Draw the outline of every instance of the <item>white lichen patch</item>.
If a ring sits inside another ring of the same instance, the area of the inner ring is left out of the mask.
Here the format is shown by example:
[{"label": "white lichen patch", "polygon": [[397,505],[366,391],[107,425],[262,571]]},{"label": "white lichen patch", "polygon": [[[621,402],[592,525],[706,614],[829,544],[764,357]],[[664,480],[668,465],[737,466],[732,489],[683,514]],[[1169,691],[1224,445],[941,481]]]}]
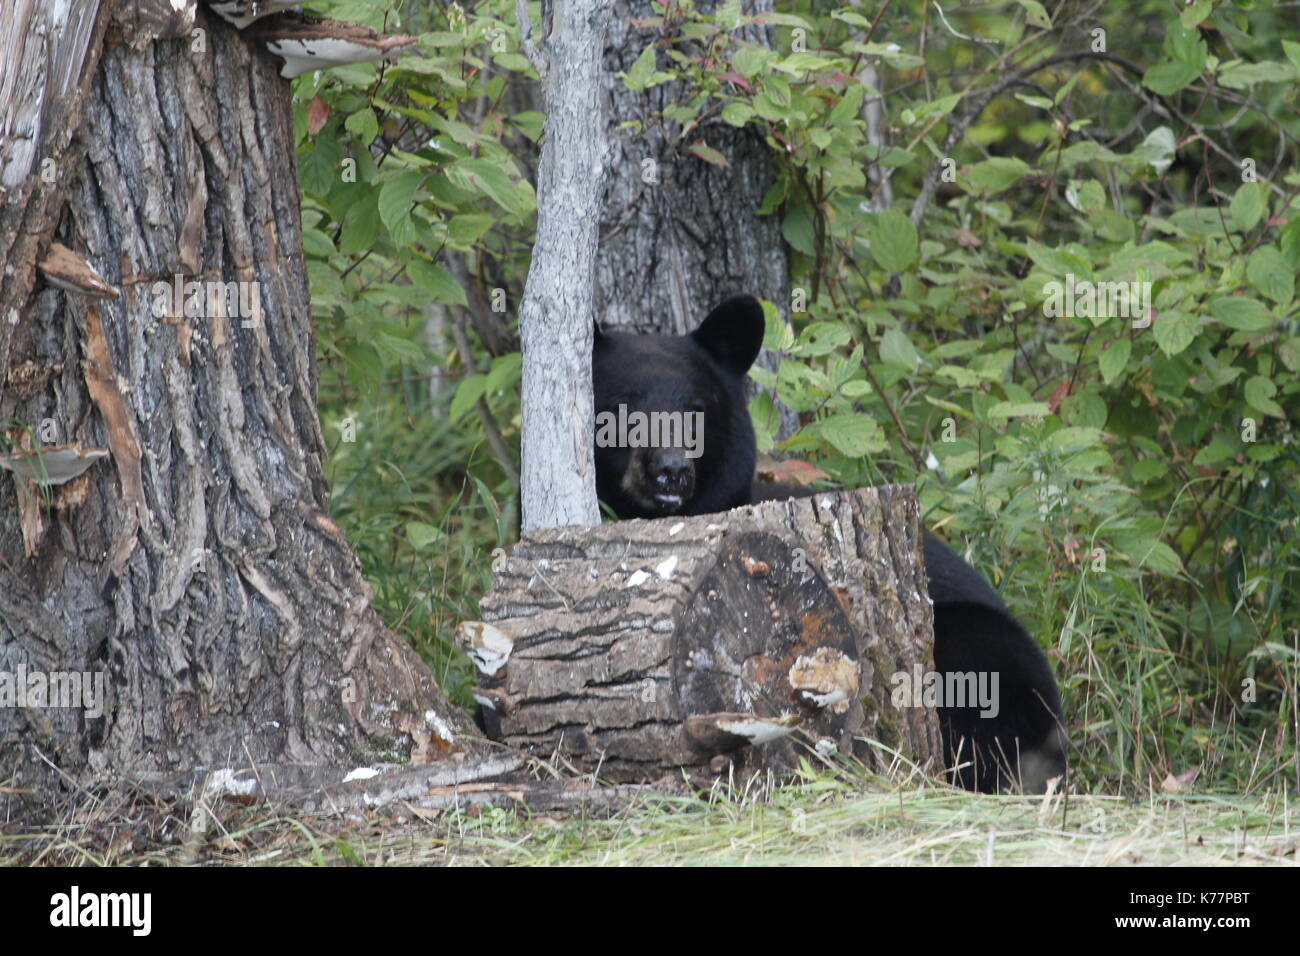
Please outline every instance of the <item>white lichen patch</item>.
[{"label": "white lichen patch", "polygon": [[444,741],[449,744],[454,742],[454,735],[448,724],[432,708],[425,711],[424,718],[426,725],[431,728],[436,735]]},{"label": "white lichen patch", "polygon": [[210,775],[206,783],[205,790],[208,796],[224,794],[241,795],[250,795],[255,793],[257,788],[257,781],[253,777],[243,780],[237,779],[235,771],[229,768],[224,768],[215,771]]}]

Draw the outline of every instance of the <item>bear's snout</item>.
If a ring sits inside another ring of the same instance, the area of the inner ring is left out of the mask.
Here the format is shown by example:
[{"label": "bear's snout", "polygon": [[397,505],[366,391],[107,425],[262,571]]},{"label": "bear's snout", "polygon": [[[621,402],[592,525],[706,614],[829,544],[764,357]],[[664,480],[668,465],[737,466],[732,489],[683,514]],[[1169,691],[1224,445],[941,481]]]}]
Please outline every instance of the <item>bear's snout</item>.
[{"label": "bear's snout", "polygon": [[620,483],[622,490],[649,516],[664,516],[681,513],[693,498],[696,478],[694,464],[682,448],[636,448],[629,457],[627,468]]},{"label": "bear's snout", "polygon": [[693,492],[694,476],[694,468],[682,449],[674,448],[652,449],[647,470],[652,487],[652,493],[655,501],[663,507],[675,510],[681,507]]}]

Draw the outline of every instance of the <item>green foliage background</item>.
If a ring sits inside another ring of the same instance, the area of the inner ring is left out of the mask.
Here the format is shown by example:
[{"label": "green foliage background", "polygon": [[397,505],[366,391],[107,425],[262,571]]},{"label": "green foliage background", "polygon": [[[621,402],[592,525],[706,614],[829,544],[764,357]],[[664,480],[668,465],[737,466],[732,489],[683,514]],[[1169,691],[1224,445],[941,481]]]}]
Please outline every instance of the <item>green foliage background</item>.
[{"label": "green foliage background", "polygon": [[[813,462],[838,486],[915,481],[928,521],[985,573],[1047,650],[1064,690],[1076,789],[1126,793],[1199,773],[1198,787],[1250,791],[1300,783],[1296,752],[1299,597],[1300,333],[1294,279],[1300,268],[1300,10],[1262,2],[1008,3],[828,3],[803,1],[763,18],[771,48],[740,38],[757,23],[733,1],[704,14],[685,3],[657,4],[644,52],[623,80],[633,92],[672,82],[682,95],[644,122],[662,125],[686,162],[725,162],[700,136],[708,124],[756,127],[768,140],[777,176],[763,212],[780,218],[792,261],[791,326],[770,308],[767,345],[783,357],[778,373],[753,372],[764,391],[751,408],[765,454]],[[487,586],[493,549],[509,544],[516,493],[485,439],[489,420],[518,455],[518,355],[468,336],[469,351],[424,335],[429,306],[518,305],[536,221],[529,178],[543,119],[510,92],[535,79],[520,50],[510,0],[468,4],[314,3],[313,10],[421,39],[395,66],[343,68],[294,81],[305,238],[320,343],[321,417],[330,440],[335,512],[361,557],[381,612],[421,650],[455,698],[466,704],[473,675],[450,638]],[[1049,315],[1051,283],[1150,282],[1151,311],[1140,319]],[[883,93],[888,146],[869,146],[860,105]],[[771,434],[773,397],[800,412],[801,430],[778,447]],[[482,287],[463,288],[446,264],[461,254]],[[910,215],[929,177],[934,191],[917,228]],[[882,174],[895,201],[881,203]]]}]

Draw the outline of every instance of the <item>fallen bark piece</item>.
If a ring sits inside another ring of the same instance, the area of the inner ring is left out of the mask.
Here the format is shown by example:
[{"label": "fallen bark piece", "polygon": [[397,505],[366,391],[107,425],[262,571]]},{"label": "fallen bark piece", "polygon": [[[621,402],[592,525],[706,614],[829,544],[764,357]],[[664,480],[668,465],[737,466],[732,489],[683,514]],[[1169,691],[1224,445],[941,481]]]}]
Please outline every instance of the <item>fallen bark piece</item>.
[{"label": "fallen bark piece", "polygon": [[459,634],[480,671],[479,699],[488,731],[513,746],[539,754],[561,753],[578,767],[614,781],[649,781],[682,769],[698,777],[740,768],[790,771],[807,752],[852,754],[880,767],[874,741],[921,765],[940,766],[941,749],[936,719],[924,708],[892,709],[890,675],[932,665],[932,620],[921,555],[917,504],[909,487],[887,486],[749,506],[722,514],[544,530],[525,536],[496,573],[492,590],[481,602],[482,621],[463,622]]}]

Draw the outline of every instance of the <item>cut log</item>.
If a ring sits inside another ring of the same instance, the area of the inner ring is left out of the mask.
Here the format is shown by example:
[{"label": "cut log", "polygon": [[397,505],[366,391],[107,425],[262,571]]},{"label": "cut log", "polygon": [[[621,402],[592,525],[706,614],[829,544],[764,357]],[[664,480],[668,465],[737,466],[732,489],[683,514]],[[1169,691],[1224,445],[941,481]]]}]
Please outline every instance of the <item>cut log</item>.
[{"label": "cut log", "polygon": [[481,603],[482,621],[462,623],[460,634],[480,672],[479,699],[488,731],[513,746],[539,754],[561,753],[579,768],[619,782],[647,781],[684,770],[697,780],[736,769],[790,771],[810,752],[852,754],[878,770],[896,754],[932,771],[942,765],[940,738],[935,714],[923,708],[896,709],[890,705],[891,674],[933,669],[932,609],[927,596],[916,500],[909,487],[889,486],[753,505],[717,515],[610,523],[595,527],[549,529],[526,535],[496,569],[492,589]]}]

